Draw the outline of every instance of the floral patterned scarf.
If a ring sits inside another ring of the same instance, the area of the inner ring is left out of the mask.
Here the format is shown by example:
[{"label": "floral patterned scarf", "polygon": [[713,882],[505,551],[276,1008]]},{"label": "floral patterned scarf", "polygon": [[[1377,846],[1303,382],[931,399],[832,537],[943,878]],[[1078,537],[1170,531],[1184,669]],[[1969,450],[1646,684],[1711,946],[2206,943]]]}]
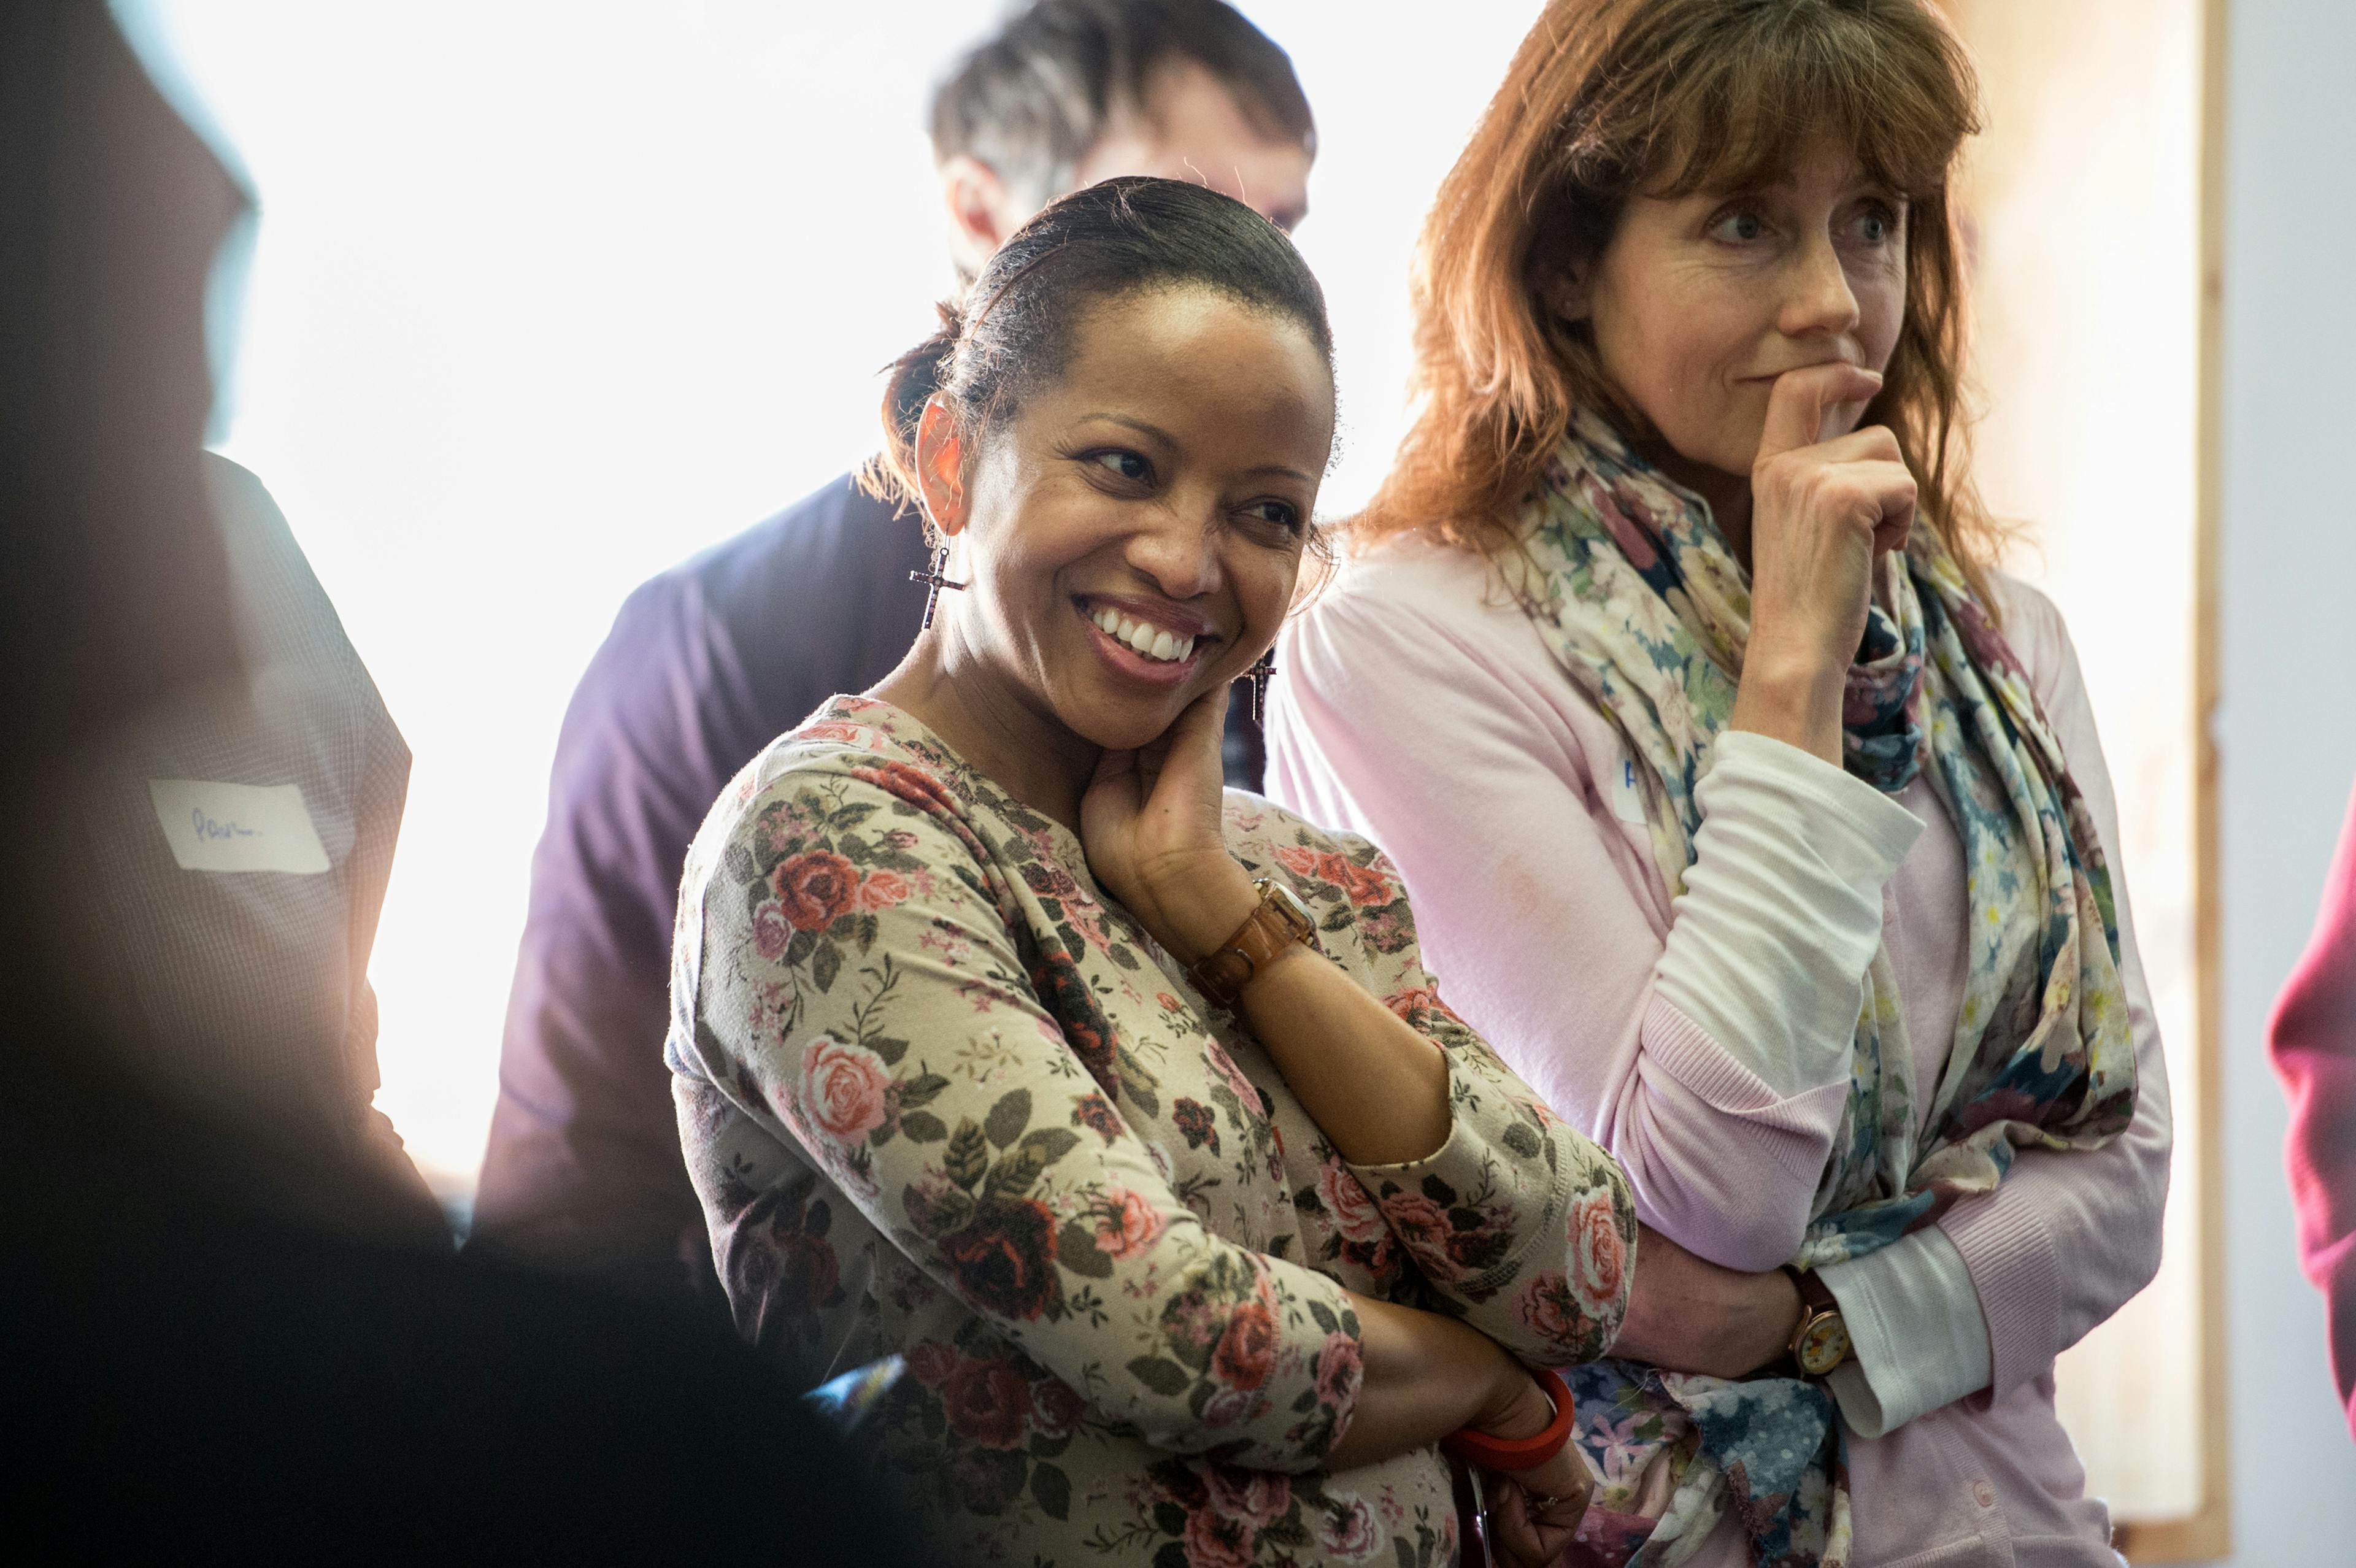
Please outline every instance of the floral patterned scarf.
[{"label": "floral patterned scarf", "polygon": [[[1844,759],[1849,773],[1893,795],[1925,772],[1961,830],[1974,944],[1954,1040],[1937,1083],[1918,1085],[1887,947],[1872,959],[1855,1040],[1850,1094],[1795,1264],[1803,1269],[1864,1255],[1934,1220],[1955,1198],[1994,1190],[2019,1148],[2093,1149],[2130,1124],[2136,1080],[2109,873],[2093,822],[2018,659],[1932,528],[1916,527],[1907,551],[1879,562],[1868,629],[1846,688]],[[1638,766],[1655,860],[1673,895],[1682,891],[1700,820],[1694,795],[1733,709],[1750,621],[1749,580],[1699,500],[1645,463],[1600,417],[1582,410],[1533,499],[1506,581],[1556,657],[1616,728]],[[1675,1565],[1696,1551],[1728,1505],[1736,1508],[1760,1564],[1846,1563],[1851,1529],[1841,1441],[1830,1396],[1816,1383],[1769,1377],[1735,1382],[1607,1360],[1578,1370],[1580,1436],[1604,1481],[1573,1557],[1605,1564]],[[1917,1097],[1928,1089],[1931,1108],[1918,1136]]]}]

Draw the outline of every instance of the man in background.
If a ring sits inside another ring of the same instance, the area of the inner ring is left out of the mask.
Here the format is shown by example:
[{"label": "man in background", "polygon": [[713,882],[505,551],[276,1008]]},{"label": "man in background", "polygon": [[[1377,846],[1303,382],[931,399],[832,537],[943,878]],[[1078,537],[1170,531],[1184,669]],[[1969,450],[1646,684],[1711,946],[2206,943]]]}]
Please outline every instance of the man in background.
[{"label": "man in background", "polygon": [[[680,1153],[663,1047],[673,913],[687,845],[727,780],[831,694],[864,690],[897,665],[917,632],[926,592],[909,577],[928,563],[918,521],[864,494],[847,475],[772,518],[642,586],[628,598],[579,685],[562,725],[503,1041],[501,1087],[477,1196],[472,1244],[602,1280],[639,1296],[720,1304],[701,1211]],[[1303,218],[1316,136],[1309,107],[1284,52],[1219,0],[1037,0],[969,53],[936,91],[930,127],[954,266],[969,281],[1005,238],[1058,194],[1119,175],[1196,178],[1246,201],[1288,230]],[[1258,787],[1259,738],[1241,703],[1230,715],[1229,782]]]}]

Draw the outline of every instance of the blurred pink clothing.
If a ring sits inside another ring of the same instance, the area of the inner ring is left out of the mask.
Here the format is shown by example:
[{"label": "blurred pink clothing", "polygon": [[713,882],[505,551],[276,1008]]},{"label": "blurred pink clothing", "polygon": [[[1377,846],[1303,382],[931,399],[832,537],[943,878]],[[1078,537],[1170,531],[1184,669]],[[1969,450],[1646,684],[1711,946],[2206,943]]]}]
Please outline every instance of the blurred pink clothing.
[{"label": "blurred pink clothing", "polygon": [[[1684,901],[1671,903],[1637,813],[1620,809],[1626,754],[1610,721],[1580,692],[1479,559],[1402,540],[1354,562],[1286,635],[1269,719],[1270,795],[1317,821],[1372,836],[1403,871],[1442,994],[1555,1108],[1622,1160],[1647,1221],[1701,1255],[1745,1270],[1773,1266],[1796,1243],[1823,1157],[1801,1158],[1809,1137],[1828,1147],[1843,1106],[1854,1002],[1829,1039],[1773,1038],[1826,1009],[1813,992],[1834,957],[1862,975],[1866,961],[1835,910],[1813,955],[1803,912],[1773,907],[1777,888],[1815,866],[1854,880],[1860,825],[1888,804],[1836,770],[1773,741],[1720,749],[1720,882],[1740,882],[1738,915],[1774,942],[1697,944],[1670,934],[1701,896],[1703,841]],[[1858,1564],[2068,1564],[2112,1562],[2107,1509],[2083,1494],[2084,1473],[2053,1409],[2052,1361],[2148,1282],[2158,1265],[2171,1136],[2166,1075],[2119,869],[2115,805],[2073,649],[2055,608],[2024,584],[2000,580],[1999,610],[2100,830],[2111,863],[2141,1088],[2133,1125],[2093,1153],[2023,1152],[2002,1187],[1874,1257],[1916,1252],[1918,1282],[1950,1242],[1967,1273],[1990,1352],[1985,1381],[1947,1387],[1874,1435],[1844,1392]],[[1960,837],[1927,775],[1895,797],[1926,829],[1860,884],[1896,967],[1924,1115],[1954,1038],[1965,976],[1965,876]],[[1934,1317],[1929,1337],[1953,1333],[1954,1311],[1896,1288],[1877,1294],[1870,1311]],[[1665,991],[1759,1022],[1744,1038],[1719,1039]],[[1748,1555],[1729,1518],[1692,1561],[1731,1568]],[[1788,753],[1779,779],[1761,751]],[[1905,1345],[1909,1325],[1898,1321],[1884,1339]]]},{"label": "blurred pink clothing", "polygon": [[2356,798],[2351,811],[2330,870],[2311,943],[2276,1004],[2269,1032],[2270,1053],[2289,1097],[2291,1117],[2286,1157],[2297,1207],[2302,1265],[2326,1296],[2331,1362],[2351,1430],[2356,1435]]}]

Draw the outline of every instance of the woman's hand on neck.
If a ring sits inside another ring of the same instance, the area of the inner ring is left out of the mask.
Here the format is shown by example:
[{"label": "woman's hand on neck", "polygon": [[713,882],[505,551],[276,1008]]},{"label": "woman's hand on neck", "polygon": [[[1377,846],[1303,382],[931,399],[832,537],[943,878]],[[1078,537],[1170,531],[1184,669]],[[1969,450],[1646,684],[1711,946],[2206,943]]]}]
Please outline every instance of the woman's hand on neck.
[{"label": "woman's hand on neck", "polygon": [[1223,769],[1220,750],[1230,688],[1222,684],[1193,701],[1161,737],[1136,751],[1103,752],[1081,805],[1081,835],[1092,870],[1102,885],[1183,963],[1192,964],[1226,942],[1249,916],[1258,901],[1250,879],[1226,847]]},{"label": "woman's hand on neck", "polygon": [[1091,869],[1108,892],[1182,962],[1193,962],[1228,938],[1249,914],[1257,900],[1248,877],[1225,848],[1221,740],[1229,692],[1224,684],[1194,701],[1162,736],[1137,751],[1108,752],[1063,724],[1007,674],[962,648],[952,615],[945,614],[871,695],[905,711],[939,735],[964,761],[1017,800],[1066,826],[1082,841]]}]

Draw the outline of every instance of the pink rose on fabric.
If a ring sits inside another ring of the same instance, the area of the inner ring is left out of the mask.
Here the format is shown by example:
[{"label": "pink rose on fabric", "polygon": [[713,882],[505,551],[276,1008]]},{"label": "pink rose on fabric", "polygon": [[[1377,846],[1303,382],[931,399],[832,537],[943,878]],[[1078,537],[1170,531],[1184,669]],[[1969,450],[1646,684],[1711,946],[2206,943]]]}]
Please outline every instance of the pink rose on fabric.
[{"label": "pink rose on fabric", "polygon": [[955,1371],[961,1358],[954,1348],[936,1342],[922,1342],[904,1352],[904,1360],[909,1371],[922,1387],[934,1388],[941,1387]]},{"label": "pink rose on fabric", "polygon": [[1383,1543],[1384,1534],[1373,1510],[1362,1498],[1328,1491],[1330,1507],[1321,1520],[1317,1533],[1320,1544],[1331,1554],[1355,1563],[1373,1560]]},{"label": "pink rose on fabric", "polygon": [[1256,1417],[1265,1406],[1265,1400],[1258,1394],[1236,1389],[1223,1389],[1213,1393],[1205,1402],[1200,1419],[1206,1429],[1220,1430],[1240,1424]]},{"label": "pink rose on fabric", "polygon": [[1571,1218],[1572,1255],[1579,1272],[1569,1284],[1581,1307],[1591,1316],[1609,1317],[1617,1312],[1623,1291],[1627,1248],[1609,1190],[1598,1189],[1588,1194],[1574,1207]]},{"label": "pink rose on fabric", "polygon": [[877,870],[867,875],[861,884],[858,894],[860,906],[867,912],[878,912],[888,909],[909,898],[910,890],[906,880],[896,873],[889,870]]},{"label": "pink rose on fabric", "polygon": [[1280,863],[1297,875],[1304,877],[1317,877],[1320,873],[1318,852],[1301,847],[1289,846],[1278,848],[1275,854]]},{"label": "pink rose on fabric", "polygon": [[821,1035],[806,1049],[802,1060],[801,1100],[805,1114],[825,1134],[840,1143],[852,1143],[883,1124],[888,1113],[889,1075],[882,1061],[873,1052],[855,1043],[840,1043]]},{"label": "pink rose on fabric", "polygon": [[[1075,1100],[1072,1120],[1075,1125],[1087,1127],[1098,1133],[1108,1147],[1116,1141],[1126,1125],[1117,1110],[1099,1094],[1090,1093]],[[1055,1043],[1062,1044],[1061,1030],[1054,1030],[1052,1036]]]},{"label": "pink rose on fabric", "polygon": [[1446,1211],[1436,1201],[1420,1191],[1405,1191],[1390,1195],[1381,1200],[1381,1209],[1396,1235],[1417,1255],[1419,1262],[1428,1264],[1447,1262],[1446,1245],[1451,1228]]},{"label": "pink rose on fabric", "polygon": [[775,962],[783,956],[793,935],[793,930],[778,901],[767,899],[756,906],[752,913],[752,936],[756,952],[765,960]]},{"label": "pink rose on fabric", "polygon": [[1194,1510],[1188,1519],[1182,1539],[1189,1568],[1250,1568],[1256,1556],[1257,1532],[1248,1522],[1224,1517],[1208,1508]]},{"label": "pink rose on fabric", "polygon": [[1360,1182],[1337,1160],[1328,1160],[1321,1167],[1315,1185],[1326,1211],[1345,1240],[1365,1243],[1376,1243],[1387,1233],[1381,1211]]},{"label": "pink rose on fabric", "polygon": [[1087,1406],[1080,1394],[1060,1380],[1050,1378],[1032,1385],[1032,1425],[1039,1435],[1051,1440],[1063,1438],[1076,1429],[1086,1414]]},{"label": "pink rose on fabric", "polygon": [[1248,1469],[1213,1463],[1201,1468],[1213,1509],[1223,1517],[1249,1523],[1257,1531],[1280,1520],[1292,1505],[1289,1478],[1284,1473]]},{"label": "pink rose on fabric", "polygon": [[877,786],[917,805],[953,813],[956,803],[940,781],[923,770],[899,762],[885,762],[870,766],[852,767],[851,776]]},{"label": "pink rose on fabric", "polygon": [[1386,1005],[1403,1020],[1420,1030],[1437,1019],[1462,1024],[1461,1020],[1440,997],[1437,988],[1432,987],[1418,987],[1385,997]]},{"label": "pink rose on fabric", "polygon": [[1162,1215],[1148,1200],[1132,1190],[1117,1187],[1109,1189],[1097,1211],[1096,1239],[1100,1251],[1116,1261],[1123,1261],[1151,1247],[1165,1228]]},{"label": "pink rose on fabric", "polygon": [[1516,1304],[1521,1321],[1537,1336],[1567,1348],[1575,1348],[1582,1337],[1583,1324],[1573,1303],[1566,1277],[1560,1271],[1547,1271],[1534,1277],[1526,1284]]},{"label": "pink rose on fabric", "polygon": [[1207,1058],[1212,1068],[1237,1096],[1240,1104],[1248,1112],[1260,1106],[1260,1091],[1242,1072],[1224,1048],[1214,1040],[1207,1048]]},{"label": "pink rose on fabric", "polygon": [[1212,1373],[1234,1388],[1245,1390],[1258,1389],[1274,1369],[1277,1331],[1273,1315],[1265,1304],[1257,1300],[1242,1304],[1231,1313],[1226,1331],[1213,1352]]},{"label": "pink rose on fabric", "polygon": [[1347,1334],[1337,1331],[1330,1335],[1317,1360],[1316,1393],[1322,1403],[1337,1410],[1352,1405],[1363,1381],[1363,1353],[1361,1344]]},{"label": "pink rose on fabric", "polygon": [[904,852],[913,849],[919,842],[917,835],[905,828],[894,828],[883,833],[880,842],[888,848]]},{"label": "pink rose on fabric", "polygon": [[838,720],[826,720],[806,726],[797,732],[799,738],[847,742],[858,741],[862,734],[862,727]]},{"label": "pink rose on fabric", "polygon": [[1362,906],[1389,903],[1397,895],[1389,879],[1375,868],[1359,866],[1342,854],[1333,853],[1323,858],[1325,863],[1322,868],[1327,880],[1344,891],[1353,904]]},{"label": "pink rose on fabric", "polygon": [[771,874],[771,889],[787,919],[797,930],[819,931],[855,907],[860,877],[857,869],[845,858],[829,851],[813,849],[781,861]]},{"label": "pink rose on fabric", "polygon": [[950,1431],[962,1439],[989,1448],[1012,1449],[1022,1445],[1031,1407],[1030,1386],[1009,1360],[963,1360],[941,1388],[944,1410]]}]

